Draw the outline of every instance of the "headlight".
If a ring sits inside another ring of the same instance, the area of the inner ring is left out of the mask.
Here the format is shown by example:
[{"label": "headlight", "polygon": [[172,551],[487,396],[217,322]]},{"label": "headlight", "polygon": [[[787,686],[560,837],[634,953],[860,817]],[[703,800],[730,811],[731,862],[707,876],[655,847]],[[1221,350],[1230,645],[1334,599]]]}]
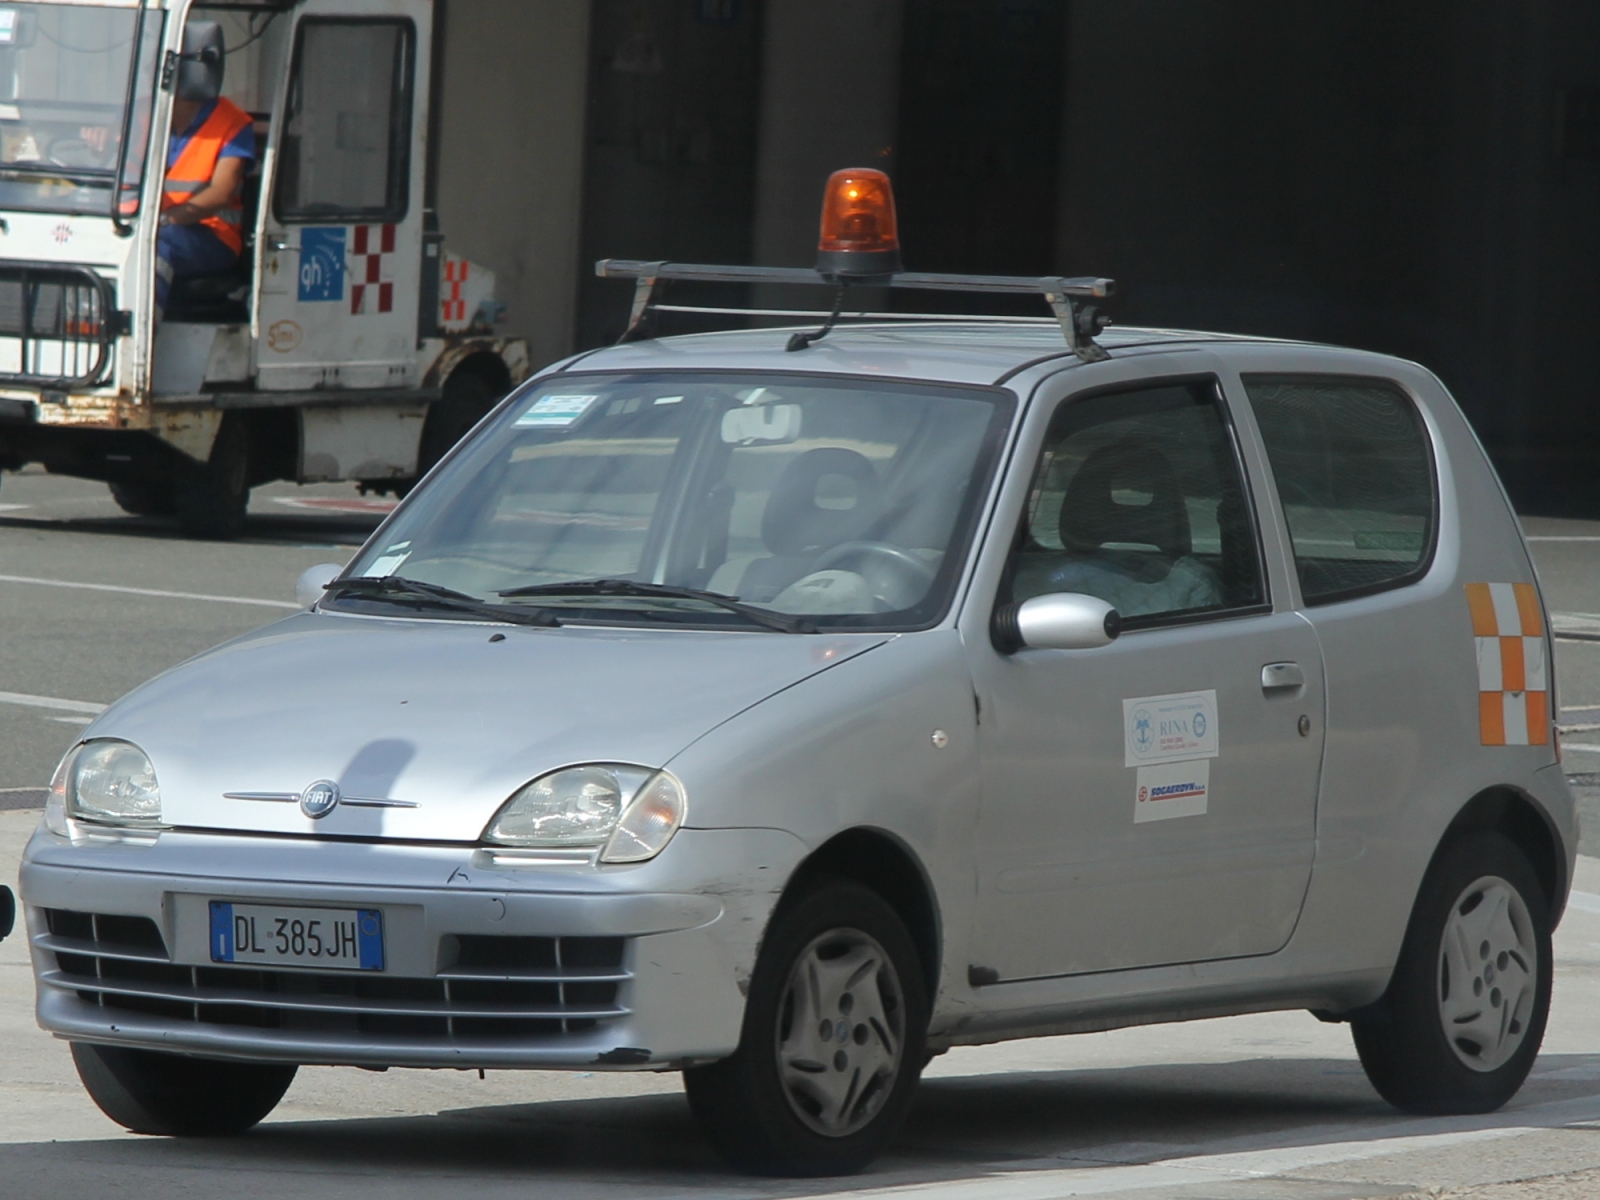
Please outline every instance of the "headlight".
[{"label": "headlight", "polygon": [[528,783],[511,797],[485,829],[482,840],[500,845],[543,849],[603,847],[598,859],[603,862],[637,862],[653,857],[665,847],[682,822],[687,808],[683,788],[671,774],[618,764],[599,764],[562,769]]},{"label": "headlight", "polygon": [[144,752],[130,743],[112,740],[100,740],[87,743],[62,763],[65,776],[64,808],[68,815],[78,820],[129,827],[160,827],[162,814],[159,789],[152,765]]}]

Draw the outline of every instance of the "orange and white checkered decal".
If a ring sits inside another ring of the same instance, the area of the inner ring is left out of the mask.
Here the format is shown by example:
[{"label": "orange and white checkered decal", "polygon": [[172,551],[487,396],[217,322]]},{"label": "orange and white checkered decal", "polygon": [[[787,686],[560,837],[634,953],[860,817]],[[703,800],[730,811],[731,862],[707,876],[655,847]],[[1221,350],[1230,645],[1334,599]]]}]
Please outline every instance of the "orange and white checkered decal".
[{"label": "orange and white checkered decal", "polygon": [[462,295],[462,288],[469,275],[470,265],[469,260],[446,255],[444,265],[441,300],[441,318],[444,323],[461,322],[467,320],[466,301]]},{"label": "orange and white checkered decal", "polygon": [[390,223],[379,225],[357,225],[353,227],[351,258],[351,311],[353,315],[392,312],[394,304],[394,287],[391,270],[391,258],[396,248],[396,226]]},{"label": "orange and white checkered decal", "polygon": [[1483,745],[1546,745],[1550,741],[1549,679],[1543,623],[1537,591],[1532,583],[1469,583],[1465,585],[1476,643],[1479,683],[1480,738]]}]

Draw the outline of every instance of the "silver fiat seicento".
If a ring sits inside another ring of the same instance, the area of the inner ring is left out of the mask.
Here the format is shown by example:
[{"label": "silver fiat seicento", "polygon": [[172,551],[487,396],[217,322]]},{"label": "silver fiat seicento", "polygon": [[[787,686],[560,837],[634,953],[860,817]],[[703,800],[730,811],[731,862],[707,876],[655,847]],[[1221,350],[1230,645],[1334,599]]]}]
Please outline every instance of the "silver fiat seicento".
[{"label": "silver fiat seicento", "polygon": [[1410,1112],[1487,1111],[1518,1090],[1541,1040],[1551,989],[1551,934],[1570,884],[1575,814],[1554,746],[1550,644],[1533,570],[1513,515],[1471,431],[1435,377],[1409,362],[1325,347],[1129,329],[1069,345],[1056,324],[931,322],[846,326],[794,349],[790,331],[758,330],[631,342],[555,365],[505,401],[389,518],[347,568],[308,573],[305,611],[199,656],[113,704],[62,762],[21,874],[42,1026],[69,1041],[85,1086],[111,1117],[136,1130],[183,1135],[243,1130],[271,1111],[300,1065],[683,1070],[694,1114],[723,1154],[744,1167],[809,1174],[857,1169],[893,1134],[927,1058],[957,1044],[1296,1007],[1349,1024],[1377,1091]]}]

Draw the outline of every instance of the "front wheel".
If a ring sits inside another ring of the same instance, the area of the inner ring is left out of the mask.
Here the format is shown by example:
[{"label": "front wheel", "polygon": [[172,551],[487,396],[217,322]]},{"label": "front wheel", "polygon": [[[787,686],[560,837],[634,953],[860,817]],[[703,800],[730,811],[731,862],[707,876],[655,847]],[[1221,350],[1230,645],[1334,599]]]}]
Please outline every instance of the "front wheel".
[{"label": "front wheel", "polygon": [[1376,1090],[1399,1109],[1420,1114],[1484,1113],[1498,1109],[1520,1089],[1538,1052],[1548,1016],[1552,978],[1552,945],[1547,903],[1527,856],[1499,834],[1473,834],[1446,846],[1424,880],[1388,992],[1372,1010],[1352,1020],[1352,1033],[1362,1065]]},{"label": "front wheel", "polygon": [[153,1051],[72,1042],[71,1051],[80,1079],[92,1099],[109,1118],[135,1133],[171,1136],[223,1136],[243,1133],[263,1119],[277,1105],[298,1072],[295,1065],[226,1062]]},{"label": "front wheel", "polygon": [[742,1169],[764,1174],[811,1176],[847,1174],[861,1169],[879,1153],[904,1120],[924,1060],[928,1007],[918,955],[902,920],[876,893],[854,882],[826,880],[787,902],[769,929],[751,982],[739,1050],[727,1060],[683,1072],[687,1095],[698,1124],[724,1158]]}]

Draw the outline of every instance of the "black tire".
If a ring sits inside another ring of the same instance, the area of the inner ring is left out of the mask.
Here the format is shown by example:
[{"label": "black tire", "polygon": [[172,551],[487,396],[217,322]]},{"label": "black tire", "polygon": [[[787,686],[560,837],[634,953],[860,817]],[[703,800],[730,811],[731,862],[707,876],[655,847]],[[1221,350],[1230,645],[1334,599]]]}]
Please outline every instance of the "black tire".
[{"label": "black tire", "polygon": [[[1517,846],[1497,833],[1465,834],[1443,847],[1422,884],[1390,986],[1380,1002],[1352,1019],[1352,1034],[1363,1068],[1376,1090],[1395,1107],[1416,1114],[1468,1114],[1495,1111],[1519,1091],[1538,1052],[1548,1016],[1552,979],[1551,929],[1546,899],[1531,864]],[[1491,922],[1484,914],[1504,911],[1504,920]],[[1524,962],[1530,953],[1537,955],[1537,963]]]},{"label": "black tire", "polygon": [[440,399],[430,406],[420,435],[417,474],[418,480],[424,475],[494,407],[504,393],[483,373],[469,368],[456,370],[445,382]]},{"label": "black tire", "polygon": [[244,531],[249,496],[250,466],[247,428],[243,421],[231,415],[224,419],[213,444],[208,464],[191,466],[179,477],[174,490],[175,509],[180,529],[191,537],[213,540],[232,540]]},{"label": "black tire", "polygon": [[297,1074],[296,1065],[216,1061],[147,1050],[73,1043],[70,1050],[81,1081],[96,1104],[109,1118],[135,1133],[166,1136],[196,1137],[239,1135],[257,1124],[277,1105]]},{"label": "black tire", "polygon": [[[739,1049],[725,1061],[684,1071],[686,1093],[697,1123],[720,1154],[737,1168],[760,1174],[812,1177],[856,1173],[880,1153],[906,1116],[925,1057],[928,1006],[921,962],[904,924],[884,900],[860,883],[823,879],[786,899],[770,925],[751,980]],[[838,977],[857,988],[859,1000],[824,983],[809,993],[820,998],[821,1021],[802,1019],[810,1000],[789,986],[801,963],[837,964]],[[811,1088],[811,1081],[846,1087],[830,1133],[828,1112]],[[820,1053],[802,1057],[806,1040],[827,1043]],[[780,1066],[780,1051],[787,1044],[790,1058]],[[874,1072],[863,1082],[863,1065]],[[807,1034],[818,1026],[828,1033]]]},{"label": "black tire", "polygon": [[125,513],[138,516],[170,516],[176,513],[176,501],[172,488],[161,485],[139,482],[122,482],[108,484],[112,498]]}]

